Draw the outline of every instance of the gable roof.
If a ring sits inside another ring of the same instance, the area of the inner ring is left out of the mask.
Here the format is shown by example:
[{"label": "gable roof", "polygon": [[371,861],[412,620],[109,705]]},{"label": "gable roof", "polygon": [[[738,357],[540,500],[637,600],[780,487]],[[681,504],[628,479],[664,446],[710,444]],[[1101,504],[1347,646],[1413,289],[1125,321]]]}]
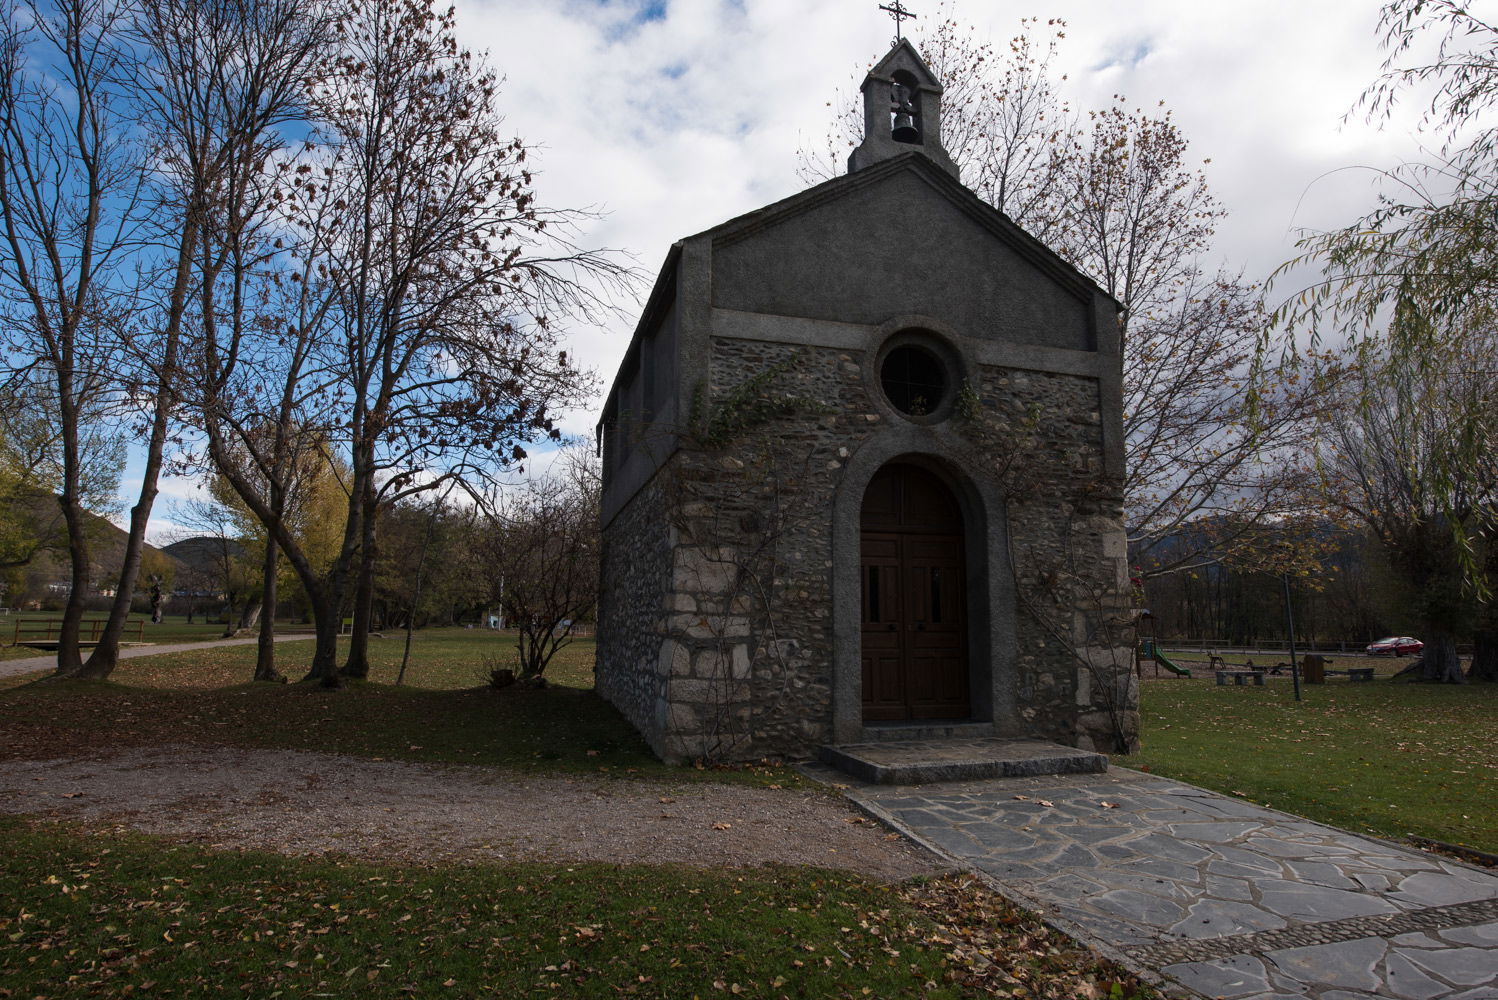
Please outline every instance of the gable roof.
[{"label": "gable roof", "polygon": [[715,247],[736,243],[800,214],[835,201],[854,191],[879,184],[898,172],[912,172],[965,215],[979,224],[1043,273],[1079,296],[1103,295],[1121,311],[1122,306],[1091,279],[1005,215],[969,190],[923,153],[915,150],[829,180],[772,204],[721,223],[687,239],[710,237]]},{"label": "gable roof", "polygon": [[916,80],[919,86],[941,93],[943,89],[942,85],[911,43],[903,37],[868,73],[861,88],[866,87],[874,81],[891,79],[895,72],[902,70],[909,72]]}]

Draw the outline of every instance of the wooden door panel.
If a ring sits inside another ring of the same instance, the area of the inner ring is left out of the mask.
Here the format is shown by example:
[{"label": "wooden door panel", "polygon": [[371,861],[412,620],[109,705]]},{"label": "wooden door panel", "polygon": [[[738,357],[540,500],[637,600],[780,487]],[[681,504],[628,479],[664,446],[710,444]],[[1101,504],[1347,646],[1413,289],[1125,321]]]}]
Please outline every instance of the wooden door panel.
[{"label": "wooden door panel", "polygon": [[905,719],[907,697],[904,687],[904,637],[901,629],[900,544],[898,535],[866,533],[862,539],[861,580],[861,663],[865,718],[878,721]]},{"label": "wooden door panel", "polygon": [[950,491],[928,472],[911,466],[893,465],[879,472],[866,495],[861,549],[862,659],[864,719],[871,721],[966,718],[970,714],[963,542],[960,512]]}]

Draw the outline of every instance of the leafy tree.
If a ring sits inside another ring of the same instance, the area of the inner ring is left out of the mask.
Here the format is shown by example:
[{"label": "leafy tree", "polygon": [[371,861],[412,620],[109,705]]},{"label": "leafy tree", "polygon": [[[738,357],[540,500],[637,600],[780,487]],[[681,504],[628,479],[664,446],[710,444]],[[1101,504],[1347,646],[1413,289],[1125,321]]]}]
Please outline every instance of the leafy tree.
[{"label": "leafy tree", "polygon": [[[1133,555],[1150,575],[1193,568],[1227,555],[1246,560],[1256,529],[1301,512],[1297,483],[1306,472],[1294,457],[1305,450],[1308,420],[1321,404],[1318,390],[1288,366],[1265,365],[1257,351],[1265,320],[1257,287],[1230,273],[1213,273],[1202,264],[1224,211],[1210,192],[1202,169],[1190,165],[1187,141],[1167,110],[1130,110],[1123,99],[1080,116],[1064,102],[1053,61],[1066,25],[1027,19],[1005,48],[981,40],[956,20],[939,14],[917,44],[944,85],[942,139],[970,188],[1092,278],[1121,303],[1124,339],[1125,521]],[[840,151],[856,139],[862,123],[853,102],[844,100],[823,151],[802,153],[803,177],[816,180],[841,172]],[[1195,548],[1180,545],[1182,537],[1200,540]]]},{"label": "leafy tree", "polygon": [[[221,471],[209,474],[209,490],[237,527],[239,559],[260,565],[258,594],[247,602],[237,627],[231,624],[226,636],[258,626],[259,643],[255,680],[284,681],[274,663],[275,612],[283,593],[280,535],[290,540],[297,557],[318,574],[327,574],[336,559],[347,512],[347,466],[325,443],[308,440],[306,435],[295,435],[297,442],[307,445],[288,455],[284,434],[262,427],[258,433],[250,432],[247,439],[266,451],[283,448],[274,468],[275,481],[264,475],[249,446],[224,456],[232,461],[233,477]],[[271,531],[245,501],[238,489],[252,487],[274,512],[277,530]],[[283,585],[307,598],[295,572]]]},{"label": "leafy tree", "polygon": [[7,387],[0,389],[0,569],[13,569],[26,566],[42,551],[66,543],[58,534],[56,519],[41,517],[36,501],[40,494],[51,492],[55,479],[51,458],[55,435],[36,396]]},{"label": "leafy tree", "polygon": [[[1374,209],[1341,229],[1303,234],[1301,254],[1280,269],[1278,281],[1298,280],[1303,268],[1317,268],[1321,275],[1279,308],[1287,343],[1298,333],[1344,339],[1349,362],[1360,371],[1361,391],[1347,400],[1351,424],[1374,428],[1388,440],[1410,444],[1389,455],[1383,481],[1398,485],[1398,503],[1379,513],[1384,526],[1375,529],[1415,588],[1435,645],[1426,656],[1427,679],[1459,679],[1451,635],[1471,610],[1471,599],[1486,601],[1492,593],[1488,549],[1498,520],[1490,489],[1496,430],[1487,399],[1474,406],[1473,391],[1491,392],[1495,365],[1494,305],[1498,287],[1498,252],[1492,221],[1498,209],[1498,131],[1486,117],[1498,99],[1498,30],[1451,0],[1393,0],[1381,9],[1380,32],[1387,55],[1383,74],[1364,92],[1362,106],[1373,120],[1383,120],[1417,89],[1425,96],[1424,124],[1442,137],[1433,158],[1383,172],[1384,188]],[[1434,57],[1410,63],[1423,43],[1435,36]],[[1492,651],[1476,661],[1493,662]]]},{"label": "leafy tree", "polygon": [[404,623],[413,628],[433,624],[455,624],[481,607],[488,596],[487,574],[479,554],[483,534],[490,529],[472,506],[444,494],[402,502],[382,512],[382,539],[375,595],[387,623]]},{"label": "leafy tree", "polygon": [[[1453,459],[1455,437],[1474,424],[1498,425],[1491,401],[1498,390],[1498,373],[1472,374],[1469,365],[1490,352],[1491,338],[1479,338],[1468,345],[1468,362],[1445,372],[1423,372],[1366,359],[1347,389],[1344,412],[1323,427],[1319,466],[1323,496],[1361,523],[1380,542],[1407,590],[1409,608],[1426,629],[1421,680],[1454,683],[1463,681],[1455,648],[1456,637],[1471,632],[1477,608],[1471,591],[1463,588],[1461,544],[1480,535],[1486,508],[1498,486],[1498,461],[1490,458],[1478,469],[1465,470],[1454,476],[1439,470]],[[1453,488],[1433,486],[1449,477]]]}]

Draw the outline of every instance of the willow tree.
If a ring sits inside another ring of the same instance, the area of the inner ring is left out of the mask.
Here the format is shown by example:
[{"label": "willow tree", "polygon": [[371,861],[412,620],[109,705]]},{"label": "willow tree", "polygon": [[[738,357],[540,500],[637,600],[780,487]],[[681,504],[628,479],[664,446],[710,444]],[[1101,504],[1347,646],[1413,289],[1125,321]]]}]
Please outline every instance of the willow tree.
[{"label": "willow tree", "polygon": [[[1434,159],[1387,170],[1379,200],[1368,213],[1339,229],[1305,234],[1298,245],[1302,252],[1279,271],[1279,281],[1288,282],[1313,267],[1321,276],[1290,298],[1278,313],[1286,332],[1318,338],[1340,335],[1353,362],[1363,372],[1363,391],[1349,402],[1359,422],[1377,419],[1391,398],[1406,397],[1389,432],[1409,436],[1433,421],[1440,427],[1440,445],[1432,461],[1406,450],[1396,471],[1423,500],[1405,511],[1406,524],[1388,536],[1395,564],[1413,566],[1440,540],[1450,556],[1443,576],[1427,575],[1420,579],[1432,610],[1446,605],[1454,592],[1480,604],[1491,602],[1491,561],[1484,553],[1498,524],[1489,477],[1498,439],[1489,396],[1471,406],[1470,387],[1492,388],[1498,269],[1498,130],[1488,115],[1498,103],[1498,30],[1451,0],[1395,0],[1381,9],[1381,42],[1387,54],[1382,74],[1367,90],[1360,105],[1371,120],[1382,122],[1415,92],[1422,94],[1424,125],[1443,138]],[[1426,673],[1429,680],[1460,680],[1450,621],[1433,611],[1424,617],[1435,643],[1428,643]],[[1432,58],[1414,58],[1432,36],[1436,43]]]}]

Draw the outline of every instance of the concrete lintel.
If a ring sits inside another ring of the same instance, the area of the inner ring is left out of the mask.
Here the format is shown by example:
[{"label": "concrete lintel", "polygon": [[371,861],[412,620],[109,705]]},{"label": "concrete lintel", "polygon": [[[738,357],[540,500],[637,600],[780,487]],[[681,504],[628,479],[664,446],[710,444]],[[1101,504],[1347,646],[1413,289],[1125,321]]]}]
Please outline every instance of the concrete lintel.
[{"label": "concrete lintel", "polygon": [[[882,327],[719,308],[713,308],[713,334],[719,337],[864,352],[877,346],[877,334]],[[1104,379],[1117,368],[1117,359],[1104,354],[988,340],[974,337],[960,337],[960,342],[977,364]],[[926,325],[946,331],[946,325],[933,320]],[[911,318],[909,325],[920,326],[919,318]]]}]

